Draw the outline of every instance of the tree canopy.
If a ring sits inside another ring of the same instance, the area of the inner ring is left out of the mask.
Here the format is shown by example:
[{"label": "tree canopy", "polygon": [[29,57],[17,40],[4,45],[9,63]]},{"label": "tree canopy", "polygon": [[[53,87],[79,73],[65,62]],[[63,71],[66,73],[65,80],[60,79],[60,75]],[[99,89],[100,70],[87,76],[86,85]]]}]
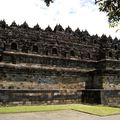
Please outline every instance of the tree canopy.
[{"label": "tree canopy", "polygon": [[119,24],[120,20],[120,0],[95,0],[95,3],[99,5],[99,10],[107,13],[108,18],[108,22],[109,22],[111,27],[114,27]]},{"label": "tree canopy", "polygon": [[[95,5],[96,3],[99,7],[99,10],[103,12],[106,12],[108,17],[108,21],[111,27],[114,27],[118,25],[120,21],[120,0],[95,0]],[[53,0],[44,0],[44,2],[45,2],[47,6],[49,6],[51,2],[52,4]]]},{"label": "tree canopy", "polygon": [[44,0],[44,1],[48,7],[50,4],[51,3],[53,3],[53,0]]}]

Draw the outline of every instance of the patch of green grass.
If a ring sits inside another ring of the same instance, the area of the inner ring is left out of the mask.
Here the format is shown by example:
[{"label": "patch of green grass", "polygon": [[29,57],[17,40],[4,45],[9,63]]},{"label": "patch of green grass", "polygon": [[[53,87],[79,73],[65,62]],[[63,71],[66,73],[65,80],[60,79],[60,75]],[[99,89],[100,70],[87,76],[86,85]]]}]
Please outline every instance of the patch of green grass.
[{"label": "patch of green grass", "polygon": [[75,110],[83,112],[92,114],[102,116],[104,116],[116,114],[120,114],[120,108],[116,108],[103,106],[99,105],[94,106],[86,105],[74,105],[73,104],[72,109]]},{"label": "patch of green grass", "polygon": [[67,105],[46,105],[30,106],[23,106],[7,107],[0,107],[0,113],[13,113],[28,112],[38,112],[49,111],[64,110],[75,110],[91,114],[102,116],[117,114],[120,114],[120,108],[116,108],[101,106],[92,106],[88,105],[76,104],[69,104]]},{"label": "patch of green grass", "polygon": [[0,113],[12,113],[27,112],[35,112],[50,111],[63,110],[70,109],[68,107],[70,106],[64,105],[39,105],[37,106],[21,106],[7,107],[0,107]]}]

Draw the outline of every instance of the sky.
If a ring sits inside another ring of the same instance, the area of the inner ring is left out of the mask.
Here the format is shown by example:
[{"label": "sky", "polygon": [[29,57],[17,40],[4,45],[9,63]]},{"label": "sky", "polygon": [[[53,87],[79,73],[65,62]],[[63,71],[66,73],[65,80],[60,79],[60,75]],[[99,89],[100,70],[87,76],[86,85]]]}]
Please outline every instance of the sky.
[{"label": "sky", "polygon": [[78,28],[81,30],[86,30],[92,35],[98,34],[100,37],[102,34],[106,34],[107,36],[111,35],[113,38],[118,37],[119,40],[120,38],[120,31],[116,32],[117,28],[109,28],[109,25],[108,20],[105,13],[101,12],[99,12],[98,6],[94,4],[94,1],[96,0],[55,0],[48,8],[46,5],[43,1],[44,0],[0,0],[0,20],[2,20],[4,19],[9,26],[14,20],[18,25],[22,24],[25,20],[29,25],[31,27],[32,27],[38,23],[41,28],[44,29],[45,29],[49,24],[53,30],[56,24],[60,24],[62,25],[64,29],[69,26],[71,27],[73,31]]}]

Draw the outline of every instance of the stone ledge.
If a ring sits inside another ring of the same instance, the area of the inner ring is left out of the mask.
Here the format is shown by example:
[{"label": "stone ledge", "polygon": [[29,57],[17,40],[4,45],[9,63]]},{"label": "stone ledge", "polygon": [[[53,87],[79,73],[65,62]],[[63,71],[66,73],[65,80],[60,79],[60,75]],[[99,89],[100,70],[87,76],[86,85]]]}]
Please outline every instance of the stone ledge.
[{"label": "stone ledge", "polygon": [[49,66],[50,67],[38,64],[35,65],[35,64],[30,65],[32,64],[28,65],[30,64],[17,64],[7,63],[1,62],[0,65],[1,69],[2,67],[6,68],[10,68],[23,69],[37,69],[46,70],[57,71],[61,71],[76,72],[83,72],[83,73],[95,71],[95,69],[87,69],[89,70],[85,69],[73,68],[65,68],[63,67]]},{"label": "stone ledge", "polygon": [[4,51],[3,54],[16,55],[22,55],[29,56],[30,58],[30,56],[34,57],[47,58],[53,58],[51,59],[55,58],[53,59],[59,59],[68,60],[75,61],[88,62],[88,63],[91,62],[95,63],[98,61],[92,60],[84,60],[86,59],[83,60],[78,58],[74,58],[73,56],[73,58],[69,57],[63,58],[65,57],[52,56],[46,55],[42,55],[30,53],[14,52],[12,51],[13,52],[8,51]]}]

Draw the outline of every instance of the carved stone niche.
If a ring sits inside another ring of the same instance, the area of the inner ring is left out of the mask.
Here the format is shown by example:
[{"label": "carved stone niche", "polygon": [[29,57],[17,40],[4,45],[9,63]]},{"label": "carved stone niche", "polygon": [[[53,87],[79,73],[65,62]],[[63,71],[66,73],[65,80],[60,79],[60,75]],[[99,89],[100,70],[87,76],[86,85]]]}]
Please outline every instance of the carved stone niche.
[{"label": "carved stone niche", "polygon": [[75,51],[74,50],[70,50],[70,57],[75,57]]},{"label": "carved stone niche", "polygon": [[91,55],[88,51],[87,55],[87,59],[91,59]]},{"label": "carved stone niche", "polygon": [[18,48],[16,43],[14,42],[12,43],[11,44],[11,50],[16,51]]},{"label": "carved stone niche", "polygon": [[44,55],[49,55],[49,48],[46,47],[44,50]]},{"label": "carved stone niche", "polygon": [[113,58],[113,54],[112,51],[109,51],[108,54],[108,58]]},{"label": "carved stone niche", "polygon": [[115,59],[119,60],[120,58],[120,51],[117,51],[115,57]]},{"label": "carved stone niche", "polygon": [[0,54],[0,63],[2,60],[2,54]]},{"label": "carved stone niche", "polygon": [[32,52],[37,53],[38,53],[38,46],[37,45],[33,45],[32,50]]},{"label": "carved stone niche", "polygon": [[58,51],[56,47],[52,48],[52,55],[58,55]]},{"label": "carved stone niche", "polygon": [[64,50],[61,51],[61,56],[63,57],[67,57],[67,52]]},{"label": "carved stone niche", "polygon": [[118,49],[118,45],[114,45],[114,49],[117,50]]},{"label": "carved stone niche", "polygon": [[0,53],[2,53],[5,49],[5,45],[4,45],[3,41],[0,40]]}]

